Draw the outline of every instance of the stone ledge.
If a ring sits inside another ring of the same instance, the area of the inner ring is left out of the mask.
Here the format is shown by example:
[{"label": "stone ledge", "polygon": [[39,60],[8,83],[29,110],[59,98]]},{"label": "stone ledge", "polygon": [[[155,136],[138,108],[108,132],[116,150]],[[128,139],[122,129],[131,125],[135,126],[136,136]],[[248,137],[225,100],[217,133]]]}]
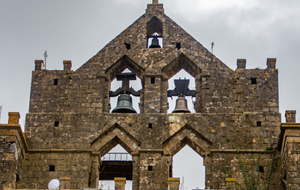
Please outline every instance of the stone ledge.
[{"label": "stone ledge", "polygon": [[92,149],[29,149],[28,148],[27,153],[39,153],[39,152],[43,153],[47,152],[51,153],[49,152],[54,153],[52,152],[61,153],[66,153],[64,152],[73,153],[85,153],[83,152],[89,153],[93,153]]},{"label": "stone ledge", "polygon": [[[262,150],[246,149],[241,149],[240,148],[239,153],[259,153],[272,154],[273,152],[273,150]],[[237,153],[237,150],[235,149],[223,149],[225,150],[219,149],[211,149],[211,152],[214,153]]]},{"label": "stone ledge", "polygon": [[141,153],[148,152],[159,153],[163,154],[164,150],[163,152],[163,149],[140,149],[139,152]]}]

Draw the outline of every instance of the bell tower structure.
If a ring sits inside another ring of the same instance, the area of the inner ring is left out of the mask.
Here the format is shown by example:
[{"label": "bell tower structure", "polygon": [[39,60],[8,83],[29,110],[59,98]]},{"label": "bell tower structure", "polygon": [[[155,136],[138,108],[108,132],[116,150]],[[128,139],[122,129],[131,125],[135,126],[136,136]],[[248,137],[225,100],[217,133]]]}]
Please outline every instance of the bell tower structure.
[{"label": "bell tower structure", "polygon": [[[46,189],[49,182],[53,179],[59,179],[63,187],[71,189],[90,188],[98,188],[98,182],[104,174],[100,169],[104,164],[100,158],[119,143],[132,157],[130,178],[133,182],[132,190],[179,190],[179,180],[172,173],[172,157],[187,144],[203,158],[206,170],[205,183],[206,189],[232,189],[233,184],[244,184],[243,173],[239,171],[240,161],[238,157],[243,158],[247,164],[253,159],[259,161],[259,169],[252,174],[259,175],[257,183],[262,187],[269,185],[270,189],[275,189],[280,186],[280,167],[269,168],[274,161],[281,123],[278,105],[278,72],[275,58],[268,58],[266,69],[246,69],[246,59],[237,59],[237,67],[233,71],[164,13],[164,7],[157,0],[153,0],[152,4],[148,4],[145,13],[75,71],[70,60],[63,60],[64,70],[45,70],[41,68],[42,60],[36,60],[32,77],[29,114],[27,114],[25,130],[26,146],[17,188],[30,189]],[[193,96],[195,100],[195,114],[181,107],[178,112],[167,114],[169,96],[180,96],[183,103],[185,96]],[[186,81],[177,82],[176,89],[168,91],[168,80],[181,70],[183,69],[195,78],[196,90],[189,90],[186,85]],[[134,109],[130,111],[131,95],[140,97],[140,113],[136,113]],[[129,82],[139,76],[143,88],[138,91],[129,88]],[[123,86],[116,91],[111,92],[111,82],[116,78],[123,81]],[[119,172],[116,176],[116,186],[120,189],[124,188],[124,176]],[[110,98],[114,96],[119,96],[119,105],[110,112]],[[121,73],[127,68],[133,73]],[[268,179],[268,174],[273,177]]]}]

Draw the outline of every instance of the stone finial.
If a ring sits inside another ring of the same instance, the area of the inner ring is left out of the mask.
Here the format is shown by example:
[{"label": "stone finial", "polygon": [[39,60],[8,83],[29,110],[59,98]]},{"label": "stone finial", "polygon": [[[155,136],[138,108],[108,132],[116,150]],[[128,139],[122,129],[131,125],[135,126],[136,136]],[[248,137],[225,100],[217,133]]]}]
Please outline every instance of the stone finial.
[{"label": "stone finial", "polygon": [[158,4],[158,0],[153,0],[152,4]]},{"label": "stone finial", "polygon": [[170,190],[179,190],[180,180],[180,178],[173,178],[169,177],[169,182]]},{"label": "stone finial", "polygon": [[42,70],[44,65],[44,61],[42,60],[35,60],[35,70]]},{"label": "stone finial", "polygon": [[271,69],[275,69],[276,67],[276,58],[267,58],[267,68]]},{"label": "stone finial", "polygon": [[294,110],[286,110],[286,111],[285,115],[287,124],[288,122],[295,123],[296,121],[295,117],[296,115],[296,111]]},{"label": "stone finial", "polygon": [[115,183],[115,190],[125,190],[126,178],[119,177],[115,177],[114,179]]},{"label": "stone finial", "polygon": [[9,115],[8,125],[9,124],[19,124],[19,120],[20,116],[19,112],[9,112],[8,116]]},{"label": "stone finial", "polygon": [[64,69],[65,70],[71,70],[72,64],[71,60],[65,60],[63,61]]},{"label": "stone finial", "polygon": [[235,188],[236,183],[236,179],[234,178],[226,178],[226,187],[227,189],[231,189],[234,190]]},{"label": "stone finial", "polygon": [[70,177],[60,177],[59,179],[60,183],[60,187],[58,188],[63,189],[70,189]]},{"label": "stone finial", "polygon": [[245,69],[246,67],[246,59],[237,59],[237,68],[240,69]]}]

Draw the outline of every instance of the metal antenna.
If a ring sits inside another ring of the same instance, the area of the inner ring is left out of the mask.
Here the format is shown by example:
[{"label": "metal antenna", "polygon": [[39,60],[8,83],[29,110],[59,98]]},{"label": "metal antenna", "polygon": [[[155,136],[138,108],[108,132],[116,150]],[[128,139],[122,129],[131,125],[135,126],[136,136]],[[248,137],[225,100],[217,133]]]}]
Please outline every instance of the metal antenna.
[{"label": "metal antenna", "polygon": [[0,107],[0,119],[1,117],[2,106],[2,104]]},{"label": "metal antenna", "polygon": [[212,42],[211,45],[211,50],[213,54],[213,52],[214,42]]},{"label": "metal antenna", "polygon": [[48,50],[46,50],[43,55],[44,55],[44,59],[45,65],[44,63],[45,69],[46,71],[46,60],[48,56],[47,51]]}]

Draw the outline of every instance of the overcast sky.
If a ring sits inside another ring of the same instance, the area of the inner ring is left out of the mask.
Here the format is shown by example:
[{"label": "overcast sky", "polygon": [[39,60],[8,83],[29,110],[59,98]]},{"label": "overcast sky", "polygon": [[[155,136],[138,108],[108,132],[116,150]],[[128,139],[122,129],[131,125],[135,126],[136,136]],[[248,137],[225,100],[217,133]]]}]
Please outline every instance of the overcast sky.
[{"label": "overcast sky", "polygon": [[[72,60],[73,70],[78,68],[101,49],[110,41],[144,13],[148,3],[152,3],[152,0],[63,0],[29,0],[25,1],[15,0],[0,0],[0,106],[3,106],[0,123],[7,123],[7,112],[21,112],[20,122],[23,127],[25,120],[25,115],[28,111],[31,79],[31,73],[34,68],[34,60],[43,58],[44,51],[48,50],[47,69],[54,70],[63,70],[63,60]],[[294,0],[183,0],[160,0],[164,5],[165,13],[209,50],[213,41],[215,45],[213,53],[221,60],[232,69],[236,70],[236,60],[240,58],[247,59],[247,68],[266,68],[266,58],[277,58],[277,67],[279,71],[279,88],[280,110],[283,119],[285,110],[297,110],[298,119],[300,112],[300,87],[298,83],[300,79],[300,37],[300,0]]]}]

